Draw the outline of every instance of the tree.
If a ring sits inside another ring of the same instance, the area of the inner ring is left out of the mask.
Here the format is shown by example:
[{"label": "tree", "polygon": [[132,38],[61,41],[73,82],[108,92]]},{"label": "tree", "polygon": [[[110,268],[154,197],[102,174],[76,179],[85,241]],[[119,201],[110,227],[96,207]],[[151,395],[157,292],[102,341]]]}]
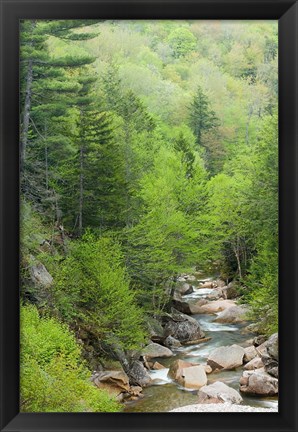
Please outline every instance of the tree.
[{"label": "tree", "polygon": [[136,304],[134,292],[130,288],[130,281],[124,266],[124,258],[119,243],[108,236],[98,238],[86,232],[80,241],[73,242],[70,253],[57,270],[56,279],[56,304],[60,314],[69,323],[76,321],[81,326],[96,334],[98,341],[109,345],[112,350],[119,349],[127,350],[139,347],[144,339],[142,311]]},{"label": "tree", "polygon": [[158,314],[166,305],[169,298],[169,293],[166,288],[171,279],[180,272],[185,271],[196,264],[198,259],[198,235],[199,228],[196,223],[195,215],[199,210],[196,206],[203,196],[204,170],[200,163],[194,164],[193,177],[189,178],[187,174],[187,166],[176,153],[162,148],[156,155],[154,162],[154,168],[141,179],[141,189],[139,193],[143,204],[140,212],[141,216],[138,223],[127,231],[126,258],[126,264],[133,280],[137,286],[142,287],[142,300],[150,312]]},{"label": "tree", "polygon": [[183,57],[196,49],[197,43],[196,38],[191,31],[184,27],[175,28],[168,36],[168,42],[173,51],[174,58],[178,58]]},{"label": "tree", "polygon": [[[21,24],[21,55],[22,59],[21,66],[21,104],[22,108],[21,113],[20,152],[20,161],[22,170],[26,157],[31,107],[35,97],[38,101],[42,100],[42,93],[38,90],[42,86],[57,90],[57,84],[59,91],[64,91],[67,81],[55,83],[55,78],[59,80],[63,75],[63,68],[72,68],[92,63],[95,59],[87,55],[77,57],[66,54],[64,57],[56,58],[51,57],[47,48],[47,39],[51,36],[57,37],[67,40],[81,40],[94,37],[94,34],[88,33],[75,34],[73,30],[87,25],[94,24],[95,21],[72,20],[50,21],[24,20]],[[36,92],[33,86],[41,80],[45,84],[39,84]]]},{"label": "tree", "polygon": [[190,125],[193,131],[196,138],[197,145],[204,148],[206,151],[207,163],[210,158],[210,151],[208,145],[208,143],[203,140],[205,134],[213,130],[219,125],[218,119],[214,111],[210,107],[210,103],[207,97],[204,93],[201,87],[198,88],[190,108]]},{"label": "tree", "polygon": [[193,175],[193,165],[195,160],[195,156],[193,152],[189,143],[183,134],[183,132],[180,132],[174,143],[174,146],[176,150],[182,154],[182,161],[186,164],[187,168],[187,172],[186,174],[187,178],[191,178]]}]

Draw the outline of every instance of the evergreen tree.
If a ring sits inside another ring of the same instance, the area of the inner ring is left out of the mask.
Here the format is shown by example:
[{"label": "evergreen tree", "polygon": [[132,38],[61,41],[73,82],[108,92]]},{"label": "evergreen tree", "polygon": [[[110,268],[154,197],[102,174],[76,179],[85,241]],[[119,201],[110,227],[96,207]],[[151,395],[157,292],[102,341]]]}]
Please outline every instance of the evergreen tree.
[{"label": "evergreen tree", "polygon": [[187,168],[187,173],[186,171],[187,178],[191,178],[193,175],[193,165],[195,160],[195,156],[194,153],[191,148],[189,143],[181,131],[177,139],[175,140],[174,145],[175,149],[182,154],[182,161],[186,164]]},{"label": "evergreen tree", "polygon": [[[57,58],[53,58],[50,54],[47,45],[47,41],[50,36],[60,37],[69,40],[80,40],[94,37],[94,34],[86,33],[75,34],[73,30],[95,22],[75,20],[48,21],[26,20],[21,22],[21,55],[22,59],[21,66],[21,117],[20,148],[20,162],[22,170],[26,157],[31,110],[32,104],[37,105],[43,103],[43,93],[41,89],[63,92],[64,91],[70,91],[71,85],[65,77],[63,73],[63,68],[76,68],[93,62],[94,58],[88,55],[79,56],[73,56],[66,53],[63,57]],[[36,88],[34,88],[36,82]]]},{"label": "evergreen tree", "polygon": [[214,111],[210,108],[210,103],[207,97],[204,93],[201,87],[198,87],[197,91],[192,102],[190,109],[190,125],[193,131],[196,138],[197,145],[200,147],[204,147],[207,153],[207,159],[209,156],[208,142],[204,142],[203,138],[206,133],[214,129],[219,124],[218,119]]}]

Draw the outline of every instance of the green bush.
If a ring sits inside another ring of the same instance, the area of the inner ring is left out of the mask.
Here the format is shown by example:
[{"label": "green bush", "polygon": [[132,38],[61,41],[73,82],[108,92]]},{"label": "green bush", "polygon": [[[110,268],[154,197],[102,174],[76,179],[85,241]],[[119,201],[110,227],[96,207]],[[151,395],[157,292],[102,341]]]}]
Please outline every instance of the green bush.
[{"label": "green bush", "polygon": [[112,412],[119,411],[120,406],[108,393],[93,386],[89,380],[90,373],[80,357],[81,351],[69,329],[64,325],[52,318],[41,318],[35,306],[23,306],[21,310],[21,412]]}]

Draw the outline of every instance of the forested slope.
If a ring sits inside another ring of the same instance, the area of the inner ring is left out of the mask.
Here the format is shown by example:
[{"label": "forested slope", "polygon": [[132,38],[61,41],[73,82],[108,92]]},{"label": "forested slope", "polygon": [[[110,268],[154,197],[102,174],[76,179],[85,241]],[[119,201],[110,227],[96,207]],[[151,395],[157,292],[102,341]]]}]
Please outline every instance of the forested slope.
[{"label": "forested slope", "polygon": [[[65,396],[65,411],[87,410],[110,411],[117,409],[117,403],[103,393],[101,406],[92,392],[94,388],[84,380],[85,368],[97,369],[113,359],[119,361],[132,382],[137,382],[137,361],[130,355],[146,343],[150,331],[164,313],[170,310],[171,291],[180,273],[200,270],[217,271],[224,281],[236,280],[242,301],[251,305],[251,319],[258,322],[259,331],[268,335],[277,331],[278,261],[277,26],[276,22],[124,21],[89,22],[88,21],[24,21],[21,27],[21,216],[23,332],[26,336],[23,341],[23,411],[42,409],[30,402],[37,379],[59,380],[61,375],[67,378],[77,368],[84,394],[80,407],[72,399],[76,390]],[[62,343],[48,349],[59,361],[54,368],[51,356],[45,359],[42,350],[43,336],[33,334],[33,321],[44,330],[47,325]],[[47,406],[49,411],[56,411],[61,400]],[[30,351],[26,342],[29,333],[34,342]],[[71,367],[66,359],[72,349]],[[47,392],[45,382],[38,387]]]}]

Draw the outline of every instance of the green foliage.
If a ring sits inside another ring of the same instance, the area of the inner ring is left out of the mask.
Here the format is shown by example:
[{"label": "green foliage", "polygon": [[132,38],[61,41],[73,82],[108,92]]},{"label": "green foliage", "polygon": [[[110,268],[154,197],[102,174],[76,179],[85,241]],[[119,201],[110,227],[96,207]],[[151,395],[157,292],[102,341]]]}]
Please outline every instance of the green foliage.
[{"label": "green foliage", "polygon": [[254,259],[250,268],[250,272],[246,279],[246,283],[250,292],[244,292],[245,297],[248,301],[252,308],[251,319],[257,323],[259,332],[269,335],[278,331],[278,246],[277,242],[269,238],[263,245]]},{"label": "green foliage", "polygon": [[142,327],[142,309],[137,306],[134,293],[129,286],[129,279],[124,267],[123,258],[119,244],[108,237],[97,238],[86,232],[81,241],[72,242],[71,252],[61,264],[55,278],[56,306],[63,318],[69,322],[77,320],[93,329],[100,338],[108,343],[112,344],[116,341],[119,346],[127,349],[136,348],[144,339],[144,333]]},{"label": "green foliage", "polygon": [[[184,157],[169,150],[161,149],[155,158],[153,170],[142,178],[141,184],[140,197],[143,203],[139,223],[127,231],[128,247],[128,268],[134,279],[143,290],[148,289],[148,294],[153,297],[153,308],[158,310],[162,303],[162,293],[169,295],[165,290],[167,281],[176,274],[186,270],[198,261],[198,246],[197,242],[199,228],[194,217],[203,205],[205,173],[200,160],[194,164],[192,178],[188,176],[189,164],[183,161]],[[158,303],[154,299],[159,298]]]},{"label": "green foliage", "polygon": [[97,389],[88,381],[89,373],[86,367],[80,359],[80,349],[75,340],[74,336],[65,325],[52,318],[41,318],[35,306],[26,306],[21,308],[21,412],[113,412],[119,410],[119,404],[104,391]]},{"label": "green foliage", "polygon": [[186,55],[194,51],[197,45],[197,41],[193,33],[186,28],[181,27],[175,29],[169,34],[168,38],[168,42],[173,51],[174,57],[178,58]]},{"label": "green foliage", "polygon": [[[208,144],[204,143],[203,138],[204,138],[204,134],[218,126],[218,120],[214,111],[210,107],[210,103],[208,99],[204,93],[201,87],[198,87],[197,91],[194,97],[190,110],[190,125],[192,128],[195,135],[198,146],[204,146],[207,152],[210,153],[210,149],[208,148]],[[206,155],[209,157],[209,154]]]}]

